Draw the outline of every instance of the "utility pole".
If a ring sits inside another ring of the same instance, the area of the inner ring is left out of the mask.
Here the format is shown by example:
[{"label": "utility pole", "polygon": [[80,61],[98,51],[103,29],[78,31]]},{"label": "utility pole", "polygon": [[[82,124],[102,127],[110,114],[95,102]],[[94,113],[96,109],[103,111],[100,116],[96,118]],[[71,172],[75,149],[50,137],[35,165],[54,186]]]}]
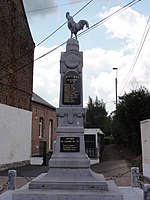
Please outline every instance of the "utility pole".
[{"label": "utility pole", "polygon": [[112,69],[116,71],[115,84],[115,91],[116,103],[116,110],[117,108],[117,72],[118,68],[113,67],[115,68]]}]

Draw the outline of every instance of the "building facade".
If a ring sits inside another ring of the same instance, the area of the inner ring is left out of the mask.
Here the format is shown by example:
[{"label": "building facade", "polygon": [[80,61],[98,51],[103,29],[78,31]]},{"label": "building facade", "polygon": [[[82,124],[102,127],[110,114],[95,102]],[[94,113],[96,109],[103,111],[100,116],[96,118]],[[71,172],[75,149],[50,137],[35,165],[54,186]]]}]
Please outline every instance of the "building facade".
[{"label": "building facade", "polygon": [[34,48],[34,44],[28,24],[25,13],[22,0],[1,0],[0,3],[0,70],[0,117],[1,121],[0,126],[0,138],[1,136],[0,145],[0,168],[10,167],[14,167],[20,165],[28,164],[30,162],[31,150],[31,135],[32,119],[31,104],[33,81],[33,70]]},{"label": "building facade", "polygon": [[33,92],[32,103],[32,152],[32,156],[45,156],[48,152],[53,150],[53,143],[56,138],[56,126],[57,122],[56,117],[56,108],[54,107],[36,94],[34,93]]},{"label": "building facade", "polygon": [[31,110],[31,104],[33,81],[33,70],[34,48],[34,44],[28,24],[24,9],[22,0],[11,0],[7,1],[5,0],[1,0],[0,7],[0,49],[1,50],[0,57],[0,103],[19,108],[27,110]]}]

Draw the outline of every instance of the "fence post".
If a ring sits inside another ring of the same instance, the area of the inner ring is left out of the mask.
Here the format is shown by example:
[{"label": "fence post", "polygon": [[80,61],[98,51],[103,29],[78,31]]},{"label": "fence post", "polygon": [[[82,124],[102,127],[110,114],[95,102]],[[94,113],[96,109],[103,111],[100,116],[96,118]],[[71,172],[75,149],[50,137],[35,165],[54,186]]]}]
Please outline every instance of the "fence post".
[{"label": "fence post", "polygon": [[150,200],[150,184],[144,184],[143,188],[144,196],[144,200]]},{"label": "fence post", "polygon": [[16,173],[17,175],[16,170],[9,170],[8,173],[8,190],[15,190],[16,188]]},{"label": "fence post", "polygon": [[139,168],[137,167],[132,167],[131,170],[131,187],[139,187],[140,186],[139,183]]}]

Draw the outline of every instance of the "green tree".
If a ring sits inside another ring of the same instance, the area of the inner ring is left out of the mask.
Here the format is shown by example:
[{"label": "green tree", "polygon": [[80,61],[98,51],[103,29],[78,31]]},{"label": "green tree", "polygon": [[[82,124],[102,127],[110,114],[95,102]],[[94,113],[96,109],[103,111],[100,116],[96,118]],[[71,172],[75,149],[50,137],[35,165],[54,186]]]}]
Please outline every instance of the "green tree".
[{"label": "green tree", "polygon": [[108,126],[109,121],[109,117],[107,116],[108,114],[105,107],[105,102],[104,104],[103,100],[99,101],[97,95],[94,101],[93,100],[90,96],[89,98],[86,111],[86,120],[85,127],[88,128],[101,128],[102,131],[106,134],[108,134],[108,130],[109,124]]},{"label": "green tree", "polygon": [[126,92],[123,96],[119,97],[119,102],[117,106],[117,110],[114,113],[112,124],[112,133],[115,139],[116,143],[127,148],[131,151],[137,154],[141,154],[141,138],[140,125],[140,121],[150,118],[150,94],[149,92],[146,88],[142,87],[138,88],[140,89],[132,90],[130,93],[126,94]]}]

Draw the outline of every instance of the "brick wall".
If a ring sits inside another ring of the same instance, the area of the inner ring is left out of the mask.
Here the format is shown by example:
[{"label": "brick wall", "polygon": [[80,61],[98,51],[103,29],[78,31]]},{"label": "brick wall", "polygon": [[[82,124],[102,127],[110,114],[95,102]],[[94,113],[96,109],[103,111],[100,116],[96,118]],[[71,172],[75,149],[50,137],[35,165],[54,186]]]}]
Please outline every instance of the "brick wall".
[{"label": "brick wall", "polygon": [[[31,110],[32,86],[33,86],[33,67],[34,45],[33,40],[29,29],[27,21],[22,2],[21,0],[1,0],[0,7],[0,49],[1,53],[0,54],[0,103],[28,110]],[[19,59],[17,58],[22,57]]]},{"label": "brick wall", "polygon": [[[46,152],[53,149],[53,142],[56,138],[56,110],[47,106],[37,103],[32,101],[32,156],[36,156],[40,155],[41,150],[40,149],[40,142],[46,142]],[[39,124],[40,122],[40,118],[44,119],[43,120],[43,137],[40,138],[39,135],[40,128]],[[52,129],[50,132],[50,121],[52,124]],[[51,140],[50,138],[51,136]]]}]

